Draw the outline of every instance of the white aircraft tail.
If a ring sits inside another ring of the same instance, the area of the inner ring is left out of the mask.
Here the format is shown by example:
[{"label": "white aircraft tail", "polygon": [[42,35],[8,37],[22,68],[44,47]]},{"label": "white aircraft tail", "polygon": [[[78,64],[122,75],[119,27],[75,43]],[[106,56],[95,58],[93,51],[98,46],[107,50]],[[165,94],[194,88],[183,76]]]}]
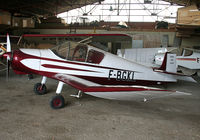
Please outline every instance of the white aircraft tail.
[{"label": "white aircraft tail", "polygon": [[177,73],[176,60],[176,54],[173,54],[168,52],[166,53],[165,54],[164,59],[161,66],[158,70],[160,70],[171,73]]}]

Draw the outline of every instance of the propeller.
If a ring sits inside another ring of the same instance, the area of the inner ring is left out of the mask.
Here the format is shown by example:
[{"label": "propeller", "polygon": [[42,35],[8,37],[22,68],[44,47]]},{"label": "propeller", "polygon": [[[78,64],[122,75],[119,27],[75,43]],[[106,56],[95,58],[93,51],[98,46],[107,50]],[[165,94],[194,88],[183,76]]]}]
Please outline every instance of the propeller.
[{"label": "propeller", "polygon": [[11,52],[11,46],[10,41],[9,34],[7,34],[7,52]]},{"label": "propeller", "polygon": [[7,33],[7,54],[6,52],[7,56],[6,54],[7,58],[7,65],[6,78],[8,81],[10,71],[11,57],[11,45],[9,36]]}]

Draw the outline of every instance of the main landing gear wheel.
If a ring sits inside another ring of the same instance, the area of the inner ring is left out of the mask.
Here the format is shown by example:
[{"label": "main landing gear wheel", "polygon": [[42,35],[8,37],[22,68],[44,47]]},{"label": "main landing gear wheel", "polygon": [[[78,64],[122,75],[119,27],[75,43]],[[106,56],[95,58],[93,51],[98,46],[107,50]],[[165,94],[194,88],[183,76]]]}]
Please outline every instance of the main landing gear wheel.
[{"label": "main landing gear wheel", "polygon": [[47,89],[45,84],[38,83],[34,85],[34,90],[35,94],[39,95],[43,95],[47,93]]},{"label": "main landing gear wheel", "polygon": [[50,104],[51,108],[55,109],[59,109],[64,107],[65,103],[64,97],[61,95],[57,95],[51,98],[53,99],[50,100]]}]

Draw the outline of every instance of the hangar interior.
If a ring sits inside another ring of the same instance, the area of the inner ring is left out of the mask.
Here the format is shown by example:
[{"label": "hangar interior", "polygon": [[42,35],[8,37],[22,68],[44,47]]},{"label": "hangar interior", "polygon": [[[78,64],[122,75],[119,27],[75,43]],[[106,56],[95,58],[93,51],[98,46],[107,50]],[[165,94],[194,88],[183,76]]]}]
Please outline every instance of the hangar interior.
[{"label": "hangar interior", "polygon": [[[157,53],[167,51],[174,53],[178,56],[192,56],[195,54],[197,65],[200,57],[200,0],[116,0],[107,4],[102,0],[33,0],[29,1],[21,0],[20,1],[12,0],[8,1],[0,1],[0,54],[6,51],[6,34],[10,35],[12,50],[21,48],[38,49],[48,49],[60,44],[71,41],[84,43],[129,60],[148,65],[160,67],[159,60],[156,64],[156,57],[161,57]],[[47,94],[40,96],[35,96],[33,90],[33,86],[37,81],[41,81],[41,77],[36,75],[28,75],[29,77],[22,75],[15,75],[11,69],[9,74],[9,66],[6,60],[2,59],[0,62],[0,88],[1,92],[0,107],[1,118],[0,127],[0,137],[3,139],[39,139],[50,139],[54,140],[61,139],[85,139],[89,140],[98,139],[143,139],[180,139],[185,140],[192,139],[196,140],[200,139],[200,97],[199,92],[200,72],[199,68],[193,68],[194,64],[188,68],[183,65],[177,66],[177,71],[185,75],[190,75],[197,83],[181,81],[162,86],[165,89],[175,90],[193,94],[189,96],[177,96],[151,100],[146,102],[132,102],[107,100],[94,97],[84,94],[81,99],[76,99],[67,94],[64,95],[68,101],[66,101],[66,107],[59,110],[52,110],[48,105],[48,101],[52,94]],[[152,21],[134,21],[133,19],[146,16],[160,19],[160,14],[164,9],[170,12],[169,7],[181,6],[176,10],[176,17],[171,14],[170,16],[164,15],[161,20]],[[106,21],[102,17],[118,17],[120,20],[120,14],[127,17],[127,21]],[[53,79],[48,79],[48,91],[54,93],[57,81]],[[71,16],[76,22],[67,22],[70,16],[66,14],[72,10],[76,10],[83,16]],[[79,91],[71,86],[65,85],[63,91],[72,94]],[[149,15],[130,15],[135,10],[149,12]],[[101,7],[102,14],[95,14],[97,6]],[[57,15],[66,12],[65,20]],[[137,9],[131,8],[138,3],[141,9]],[[98,17],[94,20],[88,21],[88,17],[94,17]],[[173,19],[175,23],[168,22],[164,19]],[[106,10],[112,13],[116,12],[116,14],[106,15]],[[167,6],[163,9],[159,9],[158,5]],[[125,8],[126,14],[122,14]]]}]

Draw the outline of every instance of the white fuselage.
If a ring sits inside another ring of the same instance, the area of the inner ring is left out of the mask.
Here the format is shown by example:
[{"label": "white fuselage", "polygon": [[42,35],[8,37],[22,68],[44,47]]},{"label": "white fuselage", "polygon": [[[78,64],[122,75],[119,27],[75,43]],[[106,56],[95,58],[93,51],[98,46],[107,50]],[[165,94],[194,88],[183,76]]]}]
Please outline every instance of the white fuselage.
[{"label": "white fuselage", "polygon": [[[83,64],[87,64],[86,62],[66,63],[70,60],[66,60],[61,58],[57,56],[50,50],[44,50],[24,49],[20,49],[23,53],[43,58],[46,58],[44,59],[39,59],[29,58],[22,60],[22,63],[31,69],[40,71],[44,72],[48,72],[59,73],[70,75],[85,76],[95,77],[112,78],[120,79],[124,78],[126,80],[127,76],[132,77],[130,78],[134,77],[134,80],[156,81],[161,82],[176,82],[176,78],[172,75],[168,75],[164,73],[154,72],[152,68],[139,64],[135,63],[106,52],[104,52],[105,56],[101,63],[100,64],[96,64],[82,65]],[[68,70],[60,68],[56,68],[56,65],[57,66],[62,67],[66,67],[76,69],[74,70]],[[127,72],[126,73],[123,71],[129,71],[134,72],[134,76],[131,72],[129,76]],[[45,65],[50,65],[55,66],[54,68],[49,67],[45,67]],[[59,61],[52,61],[52,59],[57,60]]]}]

